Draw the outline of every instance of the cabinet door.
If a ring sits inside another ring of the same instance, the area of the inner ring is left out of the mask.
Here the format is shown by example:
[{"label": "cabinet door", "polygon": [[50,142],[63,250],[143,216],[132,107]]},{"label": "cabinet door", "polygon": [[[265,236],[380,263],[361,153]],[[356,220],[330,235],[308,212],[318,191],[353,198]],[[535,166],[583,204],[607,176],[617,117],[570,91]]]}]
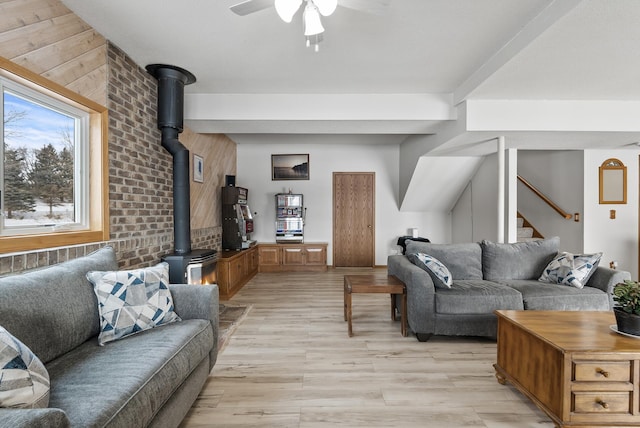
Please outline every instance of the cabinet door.
[{"label": "cabinet door", "polygon": [[304,265],[304,247],[300,246],[293,246],[287,245],[283,247],[283,265]]},{"label": "cabinet door", "polygon": [[250,249],[247,254],[248,274],[252,274],[256,272],[258,268],[258,253],[257,248],[253,247],[255,248]]},{"label": "cabinet door", "polygon": [[228,260],[220,260],[217,264],[217,271],[216,273],[217,277],[217,281],[220,288],[220,293],[225,295],[229,293],[230,286],[229,281],[230,283],[230,274],[229,270],[230,268]]},{"label": "cabinet door", "polygon": [[305,265],[326,265],[326,247],[322,246],[306,246],[305,251]]},{"label": "cabinet door", "polygon": [[244,272],[244,257],[238,257],[229,262],[229,288],[232,290],[242,279],[244,275],[243,270]]},{"label": "cabinet door", "polygon": [[280,247],[275,245],[267,246],[260,245],[259,250],[259,264],[262,266],[271,266],[280,265]]}]

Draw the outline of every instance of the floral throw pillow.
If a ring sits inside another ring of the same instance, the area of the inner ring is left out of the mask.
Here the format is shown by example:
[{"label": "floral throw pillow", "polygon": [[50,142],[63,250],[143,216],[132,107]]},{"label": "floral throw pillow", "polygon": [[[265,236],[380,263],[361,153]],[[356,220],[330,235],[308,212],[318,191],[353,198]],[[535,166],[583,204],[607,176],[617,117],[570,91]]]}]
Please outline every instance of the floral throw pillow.
[{"label": "floral throw pillow", "polygon": [[46,408],[49,403],[50,381],[49,375],[44,365],[30,349],[1,326],[0,329],[0,408]]},{"label": "floral throw pillow", "polygon": [[168,287],[169,281],[168,264],[164,262],[152,267],[132,270],[114,271],[93,271],[88,273],[87,278],[94,284],[94,291],[97,297],[100,316],[100,331],[98,339],[100,345],[120,338],[165,324],[181,320],[179,316],[175,313],[172,296]]},{"label": "floral throw pillow", "polygon": [[447,267],[435,257],[424,253],[409,254],[409,258],[413,263],[422,268],[430,274],[434,283],[437,288],[451,288],[453,281],[452,275]]},{"label": "floral throw pillow", "polygon": [[557,255],[545,268],[538,281],[559,284],[569,285],[578,288],[583,288],[597,267],[602,256],[602,253],[586,254],[574,254],[566,252],[562,252]]}]

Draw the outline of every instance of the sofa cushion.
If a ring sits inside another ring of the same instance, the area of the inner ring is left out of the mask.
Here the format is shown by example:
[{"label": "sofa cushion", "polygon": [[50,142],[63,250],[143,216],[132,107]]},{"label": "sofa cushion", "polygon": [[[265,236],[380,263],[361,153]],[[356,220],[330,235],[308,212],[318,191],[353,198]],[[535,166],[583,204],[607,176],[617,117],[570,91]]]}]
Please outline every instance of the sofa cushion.
[{"label": "sofa cushion", "polygon": [[410,254],[407,256],[412,263],[426,271],[430,276],[436,288],[451,288],[452,282],[452,276],[447,267],[434,257],[423,253],[418,253],[416,254]]},{"label": "sofa cushion", "polygon": [[436,258],[448,268],[454,280],[483,279],[482,268],[482,251],[478,243],[439,244],[411,241],[407,241],[407,254],[426,253]]},{"label": "sofa cushion", "polygon": [[485,240],[481,242],[482,254],[482,264],[484,279],[492,281],[504,279],[538,279],[549,262],[557,255],[560,242],[559,237],[547,239],[507,244],[503,243],[495,243]]},{"label": "sofa cushion", "polygon": [[441,289],[436,292],[436,309],[437,313],[448,314],[467,314],[490,313],[497,309],[514,310],[519,310],[523,309],[522,298],[521,294],[516,290],[507,286],[490,281],[480,280],[454,280],[451,289]]},{"label": "sofa cushion", "polygon": [[587,254],[574,254],[566,252],[562,252],[552,259],[543,271],[538,281],[557,284],[563,284],[581,288],[586,284],[598,265],[603,253]]},{"label": "sofa cushion", "polygon": [[75,348],[89,339],[98,335],[99,329],[99,318],[96,298],[91,284],[86,277],[87,272],[93,270],[113,270],[118,268],[114,250],[110,247],[104,247],[88,255],[45,268],[0,278],[0,324],[32,350],[44,364]]},{"label": "sofa cushion", "polygon": [[151,267],[130,270],[114,271],[93,271],[87,273],[87,278],[94,284],[101,320],[101,327],[98,339],[99,345],[133,334],[165,324],[181,320],[174,311],[173,300],[168,286],[169,282],[169,266],[167,262],[163,262]]},{"label": "sofa cushion", "polygon": [[508,281],[498,281],[520,292],[524,303],[524,309],[533,310],[579,310],[606,311],[610,310],[609,297],[604,291],[593,287],[585,287],[581,289],[564,285],[544,283],[534,280],[510,280]]},{"label": "sofa cushion", "polygon": [[48,372],[40,360],[21,342],[13,336],[4,328],[0,326],[0,407],[23,408],[47,408],[49,401],[49,394],[50,382]]},{"label": "sofa cushion", "polygon": [[187,377],[208,355],[213,345],[213,335],[211,324],[206,320],[186,320],[142,332],[110,343],[102,347],[94,340],[88,341],[69,353],[53,361],[47,366],[51,379],[51,390],[50,407],[62,408],[71,422],[71,426],[84,427],[112,426],[117,427],[138,427],[147,426],[149,422]]}]

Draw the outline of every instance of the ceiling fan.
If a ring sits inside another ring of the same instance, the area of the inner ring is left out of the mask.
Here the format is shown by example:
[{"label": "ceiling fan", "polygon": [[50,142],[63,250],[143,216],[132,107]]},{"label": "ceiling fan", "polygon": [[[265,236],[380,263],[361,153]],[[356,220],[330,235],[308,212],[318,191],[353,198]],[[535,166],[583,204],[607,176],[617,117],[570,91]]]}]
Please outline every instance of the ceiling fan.
[{"label": "ceiling fan", "polygon": [[[278,14],[283,21],[289,23],[300,9],[304,9],[303,14],[304,32],[307,47],[314,45],[315,51],[320,50],[318,45],[322,39],[322,34],[324,31],[321,21],[321,16],[330,16],[335,10],[338,5],[348,8],[375,14],[383,14],[386,10],[389,4],[390,0],[246,0],[231,6],[229,9],[238,15],[243,16],[271,7],[275,7]],[[301,6],[305,4],[304,8]]]}]

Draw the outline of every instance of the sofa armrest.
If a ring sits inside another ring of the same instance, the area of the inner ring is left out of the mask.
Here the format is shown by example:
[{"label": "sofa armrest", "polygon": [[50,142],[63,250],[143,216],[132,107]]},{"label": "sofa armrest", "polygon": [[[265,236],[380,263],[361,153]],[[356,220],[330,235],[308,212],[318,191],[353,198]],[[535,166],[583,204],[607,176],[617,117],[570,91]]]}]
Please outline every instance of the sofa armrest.
[{"label": "sofa armrest", "polygon": [[615,285],[631,279],[630,273],[626,271],[610,269],[610,268],[602,266],[598,266],[586,285],[592,287],[600,289],[608,294],[611,308],[614,306],[613,296],[613,289]]},{"label": "sofa armrest", "polygon": [[414,333],[421,334],[433,334],[435,330],[435,300],[436,290],[432,278],[426,271],[415,265],[405,255],[393,255],[388,257],[387,266],[389,275],[393,275],[403,282],[406,286],[407,292],[407,319],[409,327]]},{"label": "sofa armrest", "polygon": [[46,428],[53,427],[66,428],[70,427],[70,422],[66,414],[63,410],[55,408],[31,409],[0,408],[0,426],[4,427],[21,428]]},{"label": "sofa armrest", "polygon": [[209,320],[212,326],[214,343],[210,355],[210,371],[217,360],[219,328],[219,291],[217,285],[198,285],[176,284],[170,284],[170,289],[174,303],[175,312],[183,319],[202,319]]},{"label": "sofa armrest", "polygon": [[389,275],[393,275],[403,282],[408,287],[418,286],[423,288],[423,293],[430,294],[435,294],[435,286],[431,277],[426,271],[415,265],[404,255],[393,255],[388,257],[388,261],[387,266]]}]

